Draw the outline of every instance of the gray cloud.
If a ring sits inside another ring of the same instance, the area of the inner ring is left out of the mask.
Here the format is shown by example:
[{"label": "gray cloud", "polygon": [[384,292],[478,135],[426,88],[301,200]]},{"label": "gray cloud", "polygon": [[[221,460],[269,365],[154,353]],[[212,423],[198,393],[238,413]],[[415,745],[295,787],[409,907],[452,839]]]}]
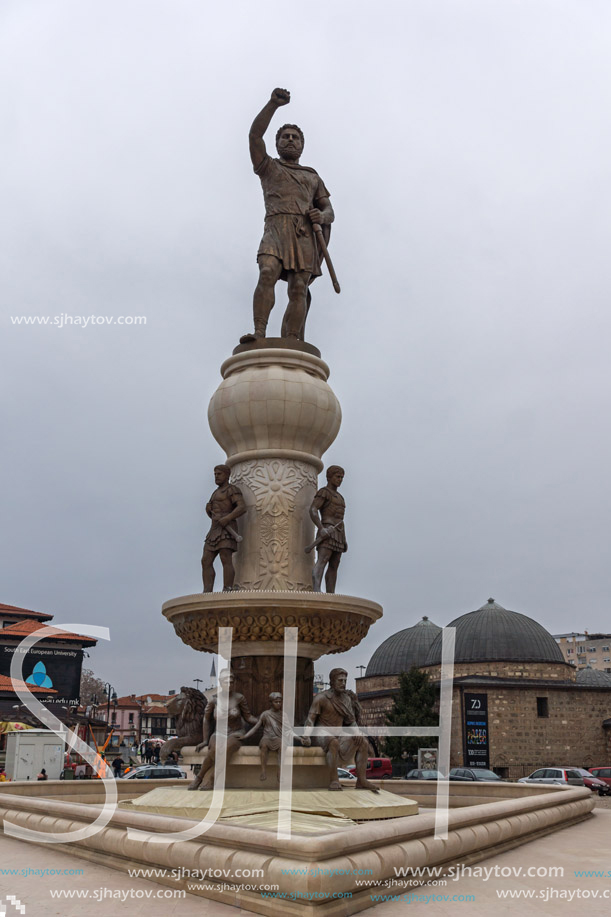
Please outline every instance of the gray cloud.
[{"label": "gray cloud", "polygon": [[[168,689],[209,672],[210,658],[194,654],[173,637],[159,609],[165,599],[199,589],[199,560],[212,467],[222,457],[206,426],[205,407],[219,380],[218,367],[248,328],[263,207],[245,141],[250,122],[276,84],[292,90],[290,117],[306,130],[305,162],[316,166],[330,189],[337,214],[331,249],[344,292],[336,297],[326,276],[316,282],[308,338],[323,349],[344,414],[343,431],[325,458],[345,464],[350,552],[342,563],[340,589],[382,602],[386,616],[350,655],[320,660],[321,673],[342,660],[352,675],[386,636],[428,614],[439,625],[482,604],[489,595],[557,631],[608,630],[609,380],[608,240],[610,235],[609,6],[601,2],[386,2],[376,7],[360,2],[262,8],[243,1],[224,8],[198,2],[40,3],[5,3],[0,13],[0,78],[11,90],[0,101],[0,263],[2,298],[2,601],[49,611],[59,620],[109,624],[113,641],[92,651],[92,666],[124,692]],[[146,327],[15,327],[10,315],[146,315]]]}]

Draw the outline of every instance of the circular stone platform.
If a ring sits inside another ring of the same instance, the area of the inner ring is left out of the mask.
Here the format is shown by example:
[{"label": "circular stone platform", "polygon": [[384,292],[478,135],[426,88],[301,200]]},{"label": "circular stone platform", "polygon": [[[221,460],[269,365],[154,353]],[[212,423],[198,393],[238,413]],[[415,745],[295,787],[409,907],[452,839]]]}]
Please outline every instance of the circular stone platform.
[{"label": "circular stone platform", "polygon": [[246,649],[249,656],[282,656],[284,651],[284,631],[286,627],[299,627],[298,656],[314,660],[325,654],[344,652],[357,645],[367,634],[370,626],[382,616],[382,607],[377,603],[357,597],[335,594],[280,591],[235,591],[231,592],[197,594],[179,597],[163,603],[162,613],[174,627],[176,634],[189,646],[199,651],[216,652],[218,647],[218,627],[233,627],[234,655],[243,655]]}]

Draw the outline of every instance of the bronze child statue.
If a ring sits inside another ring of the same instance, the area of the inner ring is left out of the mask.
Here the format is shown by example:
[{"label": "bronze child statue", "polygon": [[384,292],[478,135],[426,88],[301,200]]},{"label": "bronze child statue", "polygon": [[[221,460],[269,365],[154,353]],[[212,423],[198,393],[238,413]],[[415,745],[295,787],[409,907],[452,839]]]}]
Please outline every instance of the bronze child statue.
[{"label": "bronze child statue", "polygon": [[233,523],[247,511],[240,488],[229,483],[230,469],[225,465],[217,465],[214,470],[214,476],[217,487],[206,506],[206,512],[213,522],[206,537],[202,558],[203,593],[212,593],[215,579],[214,560],[220,554],[223,571],[223,591],[229,591],[234,587],[235,573],[232,554],[237,550],[238,542],[242,540]]},{"label": "bronze child statue", "polygon": [[283,720],[282,709],[282,695],[276,691],[268,695],[272,706],[262,713],[256,724],[247,734],[243,736],[242,741],[254,735],[263,726],[263,736],[259,744],[261,763],[260,781],[267,781],[267,770],[268,756],[270,751],[277,753],[278,781],[280,780]]}]

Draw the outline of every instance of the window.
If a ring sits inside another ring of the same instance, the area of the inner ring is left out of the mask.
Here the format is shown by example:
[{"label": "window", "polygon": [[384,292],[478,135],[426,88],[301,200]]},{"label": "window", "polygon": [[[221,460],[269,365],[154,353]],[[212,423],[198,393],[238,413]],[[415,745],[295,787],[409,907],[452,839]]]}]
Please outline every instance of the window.
[{"label": "window", "polygon": [[539,718],[544,718],[549,716],[548,703],[548,697],[537,697],[537,714]]},{"label": "window", "polygon": [[601,648],[603,652],[608,652],[610,648],[609,645],[605,645],[601,647]]},{"label": "window", "polygon": [[129,713],[129,723],[132,724],[134,723],[134,713],[132,712],[133,713]]},{"label": "window", "polygon": [[592,653],[596,652],[596,647],[591,647],[593,646],[589,647],[588,647],[587,651],[590,653]]},{"label": "window", "polygon": [[117,717],[116,713],[113,713],[111,717],[111,723],[114,725],[116,725],[117,721]]},{"label": "window", "polygon": [[573,648],[567,648],[567,654],[572,654],[574,652]]}]

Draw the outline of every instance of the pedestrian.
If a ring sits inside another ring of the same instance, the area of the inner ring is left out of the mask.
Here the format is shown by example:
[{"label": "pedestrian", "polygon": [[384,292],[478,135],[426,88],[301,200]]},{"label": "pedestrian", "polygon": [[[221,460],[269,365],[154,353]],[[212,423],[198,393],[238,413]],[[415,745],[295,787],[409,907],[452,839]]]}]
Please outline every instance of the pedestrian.
[{"label": "pedestrian", "polygon": [[115,779],[117,779],[121,777],[124,762],[121,756],[117,756],[112,762],[113,771]]},{"label": "pedestrian", "polygon": [[37,780],[40,781],[44,781],[48,780],[48,776],[46,771],[43,767],[41,771],[38,775]]}]

